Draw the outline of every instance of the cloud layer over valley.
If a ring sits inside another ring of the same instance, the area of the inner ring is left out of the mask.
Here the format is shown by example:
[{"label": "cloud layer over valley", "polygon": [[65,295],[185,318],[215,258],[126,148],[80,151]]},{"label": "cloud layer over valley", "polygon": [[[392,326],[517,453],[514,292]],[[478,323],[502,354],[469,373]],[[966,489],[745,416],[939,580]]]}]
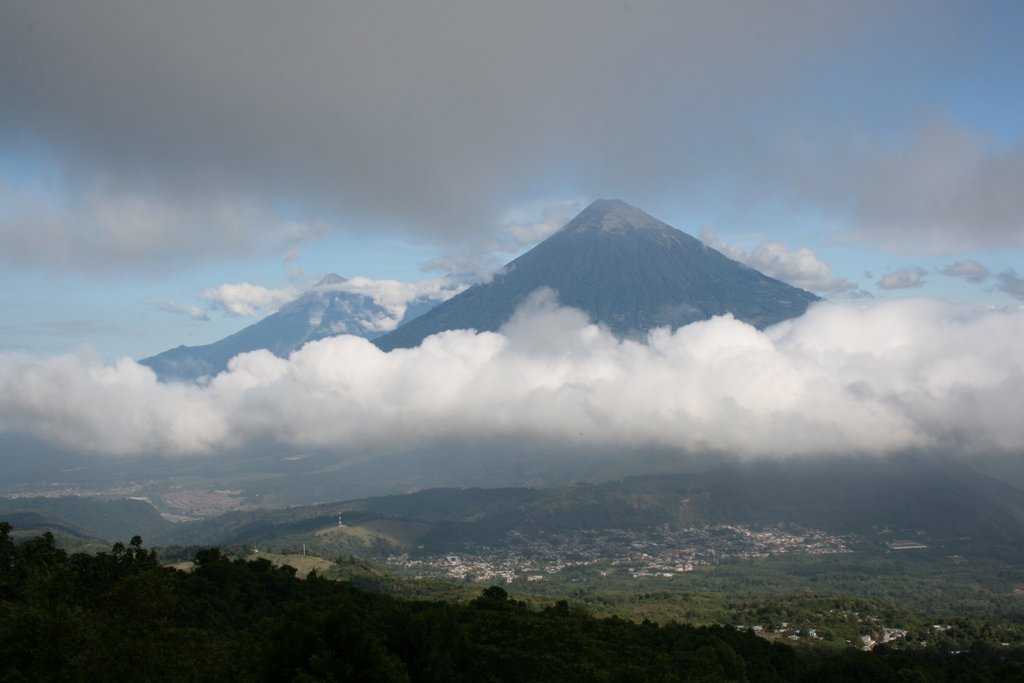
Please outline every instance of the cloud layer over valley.
[{"label": "cloud layer over valley", "polygon": [[726,316],[652,334],[647,344],[618,340],[574,310],[559,307],[550,292],[538,292],[498,334],[454,331],[431,337],[418,348],[384,353],[362,338],[341,336],[310,343],[285,360],[260,351],[235,357],[228,370],[202,386],[157,382],[151,371],[126,358],[110,365],[82,355],[39,360],[20,355],[0,355],[0,432],[28,436],[71,451],[112,455],[202,455],[261,446],[351,454],[414,449],[435,443],[480,444],[514,437],[578,450],[609,445],[631,451],[655,449],[732,454],[747,458],[784,455],[883,454],[919,449],[970,454],[1024,451],[1024,425],[1018,417],[1024,383],[1024,308],[966,308],[931,300],[905,300],[865,305],[819,303],[800,318],[760,331]]}]

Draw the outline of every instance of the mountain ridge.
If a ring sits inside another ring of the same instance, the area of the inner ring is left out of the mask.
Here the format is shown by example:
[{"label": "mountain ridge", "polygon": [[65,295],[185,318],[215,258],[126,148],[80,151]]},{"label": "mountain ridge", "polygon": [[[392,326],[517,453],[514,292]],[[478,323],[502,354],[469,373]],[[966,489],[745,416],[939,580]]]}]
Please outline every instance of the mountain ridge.
[{"label": "mountain ridge", "polygon": [[307,342],[347,333],[368,339],[385,351],[416,346],[429,335],[456,329],[498,331],[533,292],[546,288],[554,290],[561,305],[578,309],[620,337],[644,340],[650,330],[660,327],[674,328],[727,313],[760,329],[802,314],[818,296],[770,277],[729,258],[695,238],[619,199],[597,199],[559,230],[505,266],[488,282],[478,284],[443,302],[425,297],[410,302],[396,328],[392,314],[366,294],[344,290],[345,278],[330,273],[318,285],[265,318],[221,340],[203,346],[179,346],[139,361],[153,369],[161,380],[194,380],[224,371],[231,357],[263,348],[283,358]]}]

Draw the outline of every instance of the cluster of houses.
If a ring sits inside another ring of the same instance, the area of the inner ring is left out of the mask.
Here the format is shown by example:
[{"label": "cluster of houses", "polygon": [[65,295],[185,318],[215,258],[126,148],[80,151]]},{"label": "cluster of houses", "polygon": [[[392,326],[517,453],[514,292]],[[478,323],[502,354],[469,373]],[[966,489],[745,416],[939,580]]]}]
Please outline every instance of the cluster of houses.
[{"label": "cluster of houses", "polygon": [[601,575],[615,573],[635,578],[650,577],[669,578],[692,571],[697,567],[715,565],[726,559],[751,559],[789,553],[821,554],[849,552],[849,539],[791,525],[756,529],[739,525],[716,524],[682,528],[665,525],[641,529],[610,529],[561,532],[510,532],[501,542],[492,545],[468,544],[457,551],[442,554],[406,553],[387,557],[389,567],[419,576],[430,576],[469,581],[543,581],[545,577],[567,571],[583,572],[592,571]]}]

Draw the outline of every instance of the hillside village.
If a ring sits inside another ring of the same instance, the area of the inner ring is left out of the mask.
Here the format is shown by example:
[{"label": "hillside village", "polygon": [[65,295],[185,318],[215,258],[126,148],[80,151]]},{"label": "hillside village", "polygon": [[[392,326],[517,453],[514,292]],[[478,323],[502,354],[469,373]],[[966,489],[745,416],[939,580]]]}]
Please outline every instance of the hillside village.
[{"label": "hillside village", "polygon": [[780,525],[759,529],[741,525],[713,524],[678,529],[667,524],[638,530],[619,529],[583,530],[557,533],[510,531],[498,545],[467,544],[459,553],[420,554],[415,551],[388,556],[386,563],[391,569],[420,576],[440,577],[468,581],[541,581],[554,574],[582,570],[607,575],[611,573],[631,576],[672,578],[702,565],[713,565],[728,559],[751,559],[791,553],[832,554],[849,552],[852,539],[794,525]]}]

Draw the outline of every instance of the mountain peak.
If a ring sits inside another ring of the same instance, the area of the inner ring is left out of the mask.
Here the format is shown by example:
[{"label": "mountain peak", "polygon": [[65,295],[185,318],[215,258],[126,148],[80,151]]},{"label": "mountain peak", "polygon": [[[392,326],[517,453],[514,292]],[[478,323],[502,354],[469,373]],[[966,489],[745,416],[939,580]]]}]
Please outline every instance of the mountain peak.
[{"label": "mountain peak", "polygon": [[417,346],[426,336],[451,329],[499,330],[532,292],[544,286],[556,292],[562,305],[582,310],[592,319],[623,338],[644,339],[650,330],[660,327],[674,328],[728,313],[740,320],[761,328],[802,314],[817,296],[768,277],[735,261],[624,201],[601,199],[589,205],[565,227],[507,265],[492,281],[476,285],[373,342],[382,350]]},{"label": "mountain peak", "polygon": [[590,204],[563,228],[563,232],[572,233],[595,232],[603,233],[610,232],[621,232],[635,230],[673,230],[669,226],[643,211],[621,200],[615,199],[598,199]]},{"label": "mountain peak", "polygon": [[334,273],[329,273],[316,283],[315,287],[319,287],[331,285],[336,285],[345,283],[347,279]]}]

